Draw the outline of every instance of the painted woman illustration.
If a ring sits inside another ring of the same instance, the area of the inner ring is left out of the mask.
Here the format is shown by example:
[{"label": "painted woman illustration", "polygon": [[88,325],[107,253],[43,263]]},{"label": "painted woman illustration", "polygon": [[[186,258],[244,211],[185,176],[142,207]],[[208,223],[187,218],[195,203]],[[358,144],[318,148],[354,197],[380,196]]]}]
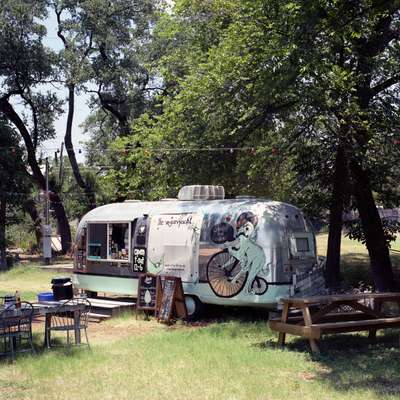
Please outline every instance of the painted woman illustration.
[{"label": "painted woman illustration", "polygon": [[207,269],[207,273],[210,285],[215,294],[222,297],[232,297],[237,294],[246,286],[246,293],[250,295],[260,295],[266,292],[268,288],[266,280],[258,276],[261,271],[266,272],[266,258],[263,249],[254,241],[255,229],[258,223],[258,217],[253,213],[248,211],[240,214],[236,223],[236,230],[237,234],[234,242],[228,242],[224,250],[216,254],[210,259]]}]

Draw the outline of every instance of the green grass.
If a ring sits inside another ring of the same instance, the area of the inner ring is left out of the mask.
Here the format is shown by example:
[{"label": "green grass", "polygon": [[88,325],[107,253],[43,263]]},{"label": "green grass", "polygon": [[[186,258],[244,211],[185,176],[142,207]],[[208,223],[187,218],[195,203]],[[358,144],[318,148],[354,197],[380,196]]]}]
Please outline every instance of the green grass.
[{"label": "green grass", "polygon": [[54,276],[61,275],[52,271],[45,271],[41,270],[34,265],[22,265],[5,272],[0,272],[0,296],[4,296],[6,294],[13,294],[17,289],[22,296],[22,300],[31,301],[37,300],[37,293],[43,291],[51,291],[51,280]]},{"label": "green grass", "polygon": [[[308,354],[306,340],[290,339],[288,348],[284,350],[276,348],[276,338],[266,327],[264,322],[248,323],[237,319],[223,323],[214,323],[202,328],[185,327],[167,328],[159,325],[146,335],[133,335],[107,342],[92,340],[92,352],[82,348],[69,352],[62,350],[45,351],[33,356],[20,356],[14,364],[0,361],[0,398],[37,400],[41,399],[153,399],[276,399],[396,399],[400,393],[398,374],[400,367],[400,351],[397,343],[393,348],[396,336],[378,337],[381,343],[370,346],[365,336],[345,335],[325,339],[322,343],[323,356],[314,358]],[[154,321],[146,322],[126,318],[122,320],[106,323],[106,328],[113,329],[117,337],[120,329],[137,324],[154,326]]]},{"label": "green grass", "polygon": [[[398,399],[400,395],[400,351],[398,330],[378,335],[378,343],[370,343],[366,335],[340,335],[325,337],[320,344],[322,356],[310,356],[308,341],[289,336],[286,348],[282,350],[276,346],[277,338],[267,327],[265,321],[250,322],[247,315],[230,313],[224,319],[204,321],[196,326],[176,325],[169,328],[152,320],[148,321],[126,314],[103,323],[90,325],[89,330],[92,352],[85,348],[43,350],[43,323],[34,325],[36,355],[19,355],[14,363],[0,357],[0,399],[15,400],[81,400],[104,399],[111,400],[212,399],[224,400],[325,399]],[[50,279],[57,274],[25,266],[0,274],[0,290],[5,293],[20,290],[23,298],[33,299],[38,291],[50,289]],[[345,240],[343,257],[361,250]],[[349,267],[366,269],[358,264]],[[365,258],[366,252],[360,252],[360,257]],[[320,236],[319,247],[324,246]]]},{"label": "green grass", "polygon": [[[341,268],[343,276],[346,282],[353,286],[357,286],[361,283],[368,285],[372,285],[372,278],[370,268],[370,263],[368,253],[365,245],[359,242],[343,236],[341,246]],[[396,241],[391,244],[391,249],[397,251],[391,251],[390,253],[393,267],[397,279],[400,280],[400,237],[397,237]],[[326,256],[327,248],[327,242],[328,234],[319,234],[317,237],[317,246],[319,255]]]}]

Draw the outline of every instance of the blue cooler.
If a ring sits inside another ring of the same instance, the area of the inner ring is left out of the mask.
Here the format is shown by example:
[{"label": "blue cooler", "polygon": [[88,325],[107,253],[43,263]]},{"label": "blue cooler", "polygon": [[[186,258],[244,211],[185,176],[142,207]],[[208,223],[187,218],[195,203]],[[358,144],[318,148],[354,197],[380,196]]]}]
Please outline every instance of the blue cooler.
[{"label": "blue cooler", "polygon": [[52,292],[42,292],[37,295],[39,303],[40,302],[43,301],[54,301],[54,296]]}]

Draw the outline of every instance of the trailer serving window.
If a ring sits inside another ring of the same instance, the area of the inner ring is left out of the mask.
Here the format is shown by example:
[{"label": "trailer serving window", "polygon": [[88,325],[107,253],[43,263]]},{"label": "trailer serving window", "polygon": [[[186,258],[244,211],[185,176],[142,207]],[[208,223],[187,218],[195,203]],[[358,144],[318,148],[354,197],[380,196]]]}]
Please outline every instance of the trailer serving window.
[{"label": "trailer serving window", "polygon": [[130,262],[131,258],[131,223],[127,222],[120,222],[116,223],[88,223],[87,258],[90,260],[103,261],[107,261]]}]

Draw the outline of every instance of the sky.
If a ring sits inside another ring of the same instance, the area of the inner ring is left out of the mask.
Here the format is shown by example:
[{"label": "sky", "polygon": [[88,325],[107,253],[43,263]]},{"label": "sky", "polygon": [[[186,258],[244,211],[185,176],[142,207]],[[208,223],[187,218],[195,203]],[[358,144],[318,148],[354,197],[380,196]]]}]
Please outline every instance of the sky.
[{"label": "sky", "polygon": [[[90,111],[87,102],[90,97],[84,94],[75,97],[75,111],[72,134],[74,147],[76,151],[78,162],[84,162],[84,156],[82,143],[88,140],[88,135],[84,135],[81,127],[80,126],[89,114]],[[49,156],[54,156],[55,149],[60,149],[65,132],[67,114],[65,113],[55,122],[56,136],[54,139],[43,142],[42,146],[44,157]],[[57,51],[63,48],[60,38],[57,35],[57,24],[55,14],[50,12],[49,17],[45,23],[47,30],[47,34],[44,40],[44,44]],[[67,98],[67,90],[60,90],[58,93],[60,98],[65,99]],[[80,155],[77,149],[82,148],[82,152]],[[66,105],[64,107],[65,111],[67,111]],[[53,85],[50,90],[54,90]]]}]

